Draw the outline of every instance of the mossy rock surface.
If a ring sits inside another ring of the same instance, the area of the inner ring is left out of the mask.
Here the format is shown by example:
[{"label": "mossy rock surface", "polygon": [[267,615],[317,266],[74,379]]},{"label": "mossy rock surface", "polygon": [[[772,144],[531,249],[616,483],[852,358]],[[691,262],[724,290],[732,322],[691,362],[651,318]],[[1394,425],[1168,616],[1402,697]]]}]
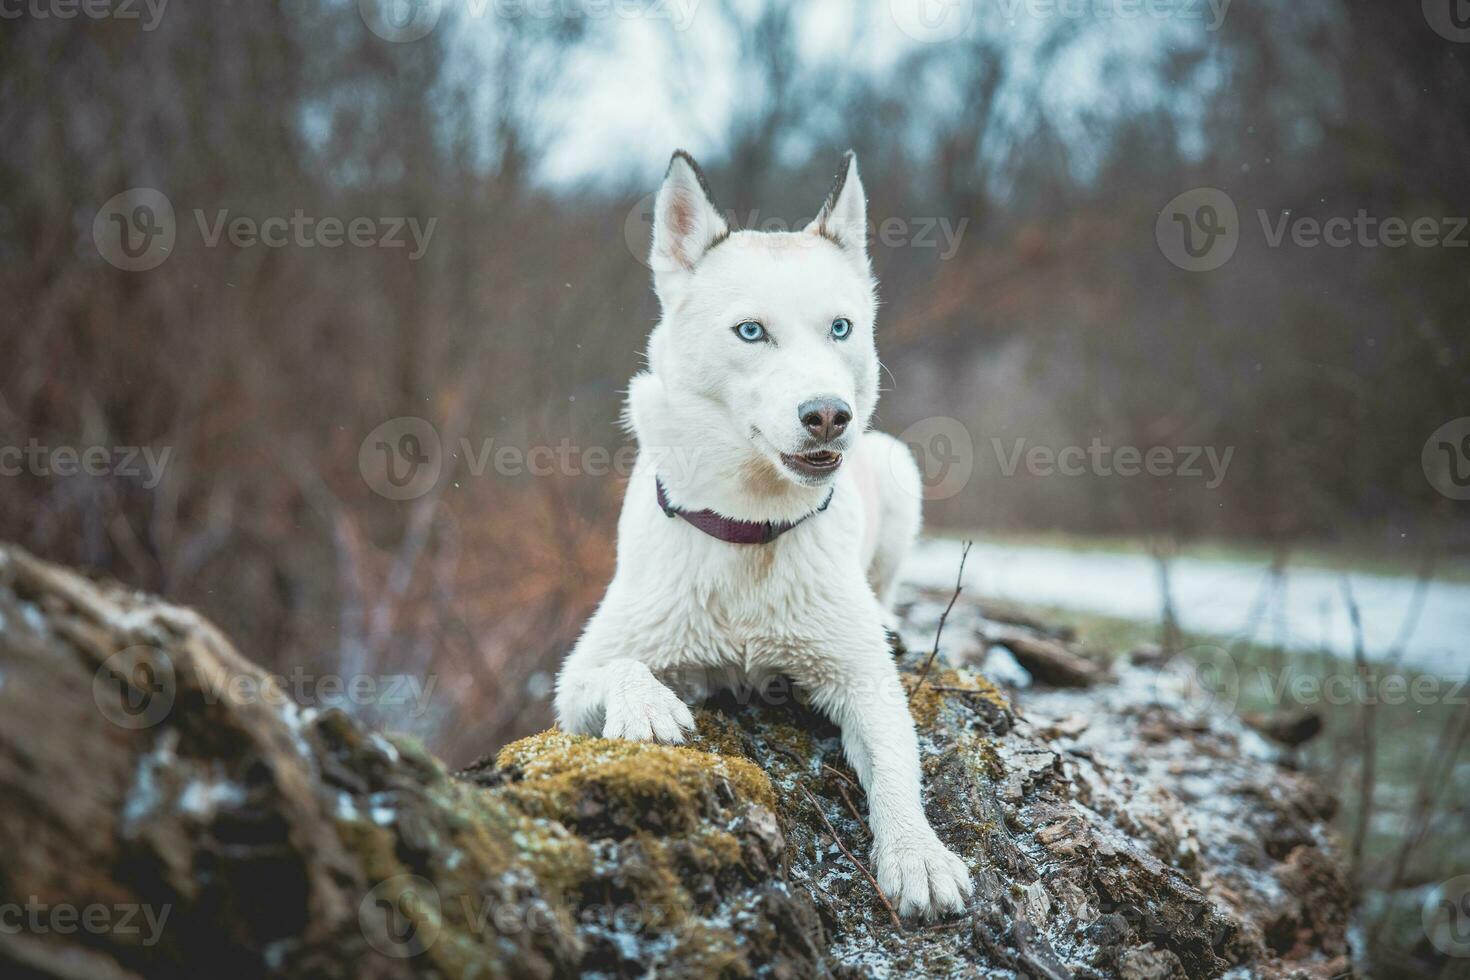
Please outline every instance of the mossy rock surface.
[{"label": "mossy rock surface", "polygon": [[[196,614],[0,549],[0,796],[1,902],[166,908],[159,934],[0,932],[0,973],[22,976],[175,977],[1003,977],[1336,976],[1350,969],[1345,935],[1351,899],[1330,831],[1331,795],[1275,762],[1256,737],[1228,716],[1198,717],[1161,699],[1156,673],[1128,665],[1090,689],[1001,691],[976,667],[939,661],[919,681],[944,597],[918,596],[904,618],[909,651],[897,655],[919,734],[927,809],[937,832],[971,866],[977,894],[964,914],[940,923],[897,922],[865,872],[870,846],[864,793],[843,758],[838,730],[793,697],[718,698],[696,712],[697,730],[684,747],[635,744],[547,732],[512,744],[455,774],[410,739],[370,732],[340,712],[301,712],[283,698],[237,698],[229,681],[244,678],[265,692],[271,681]],[[118,724],[120,703],[146,697],[137,672],[109,667],[122,650],[149,651],[147,679],[167,678],[168,709],[146,725]],[[977,608],[960,602],[947,622],[945,638],[973,636],[984,627]]]}]

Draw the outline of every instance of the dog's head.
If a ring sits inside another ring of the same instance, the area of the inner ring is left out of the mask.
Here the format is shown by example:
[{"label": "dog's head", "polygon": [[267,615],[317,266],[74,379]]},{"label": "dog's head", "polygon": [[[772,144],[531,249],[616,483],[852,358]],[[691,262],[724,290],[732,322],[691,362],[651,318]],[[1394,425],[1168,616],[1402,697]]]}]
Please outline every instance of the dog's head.
[{"label": "dog's head", "polygon": [[[650,262],[663,315],[649,342],[649,363],[656,385],[634,383],[632,419],[645,445],[696,449],[706,472],[738,471],[746,495],[787,496],[797,488],[822,491],[842,464],[844,453],[868,424],[877,398],[879,367],[874,341],[875,289],[866,249],[866,202],[854,155],[847,153],[833,189],[816,217],[799,232],[732,231],[714,204],[703,176],[689,155],[676,152],[655,202]],[[798,509],[812,495],[796,493]]]}]

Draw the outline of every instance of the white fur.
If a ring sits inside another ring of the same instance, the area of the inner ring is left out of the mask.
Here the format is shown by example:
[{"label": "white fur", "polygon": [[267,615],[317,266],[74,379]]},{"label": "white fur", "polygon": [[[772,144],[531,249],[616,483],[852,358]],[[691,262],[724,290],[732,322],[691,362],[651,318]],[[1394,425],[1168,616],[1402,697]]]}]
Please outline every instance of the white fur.
[{"label": "white fur", "polygon": [[[806,230],[785,233],[728,232],[689,161],[676,154],[655,205],[652,265],[664,315],[648,341],[649,368],[630,385],[626,417],[641,447],[620,516],[616,573],[606,595],[559,674],[556,697],[557,721],[564,731],[677,743],[694,724],[687,705],[720,687],[758,688],[775,675],[788,675],[841,729],[846,753],[867,793],[878,881],[905,915],[958,911],[973,888],[966,865],[942,844],[923,813],[917,735],[885,635],[899,562],[920,528],[919,470],[906,448],[886,435],[866,431],[877,397],[878,365],[873,332],[876,306],[865,241],[865,198],[851,155],[840,188]],[[801,475],[781,463],[780,455],[811,448],[796,406],[817,395],[841,398],[853,407],[853,422],[832,446],[845,454],[838,471],[820,479]],[[655,473],[675,506],[747,520],[797,520],[815,511],[831,493],[829,507],[769,544],[727,544],[662,511],[656,501]],[[773,342],[745,343],[732,329],[746,319],[763,323]],[[834,340],[830,324],[840,316],[854,324],[847,340]]]}]

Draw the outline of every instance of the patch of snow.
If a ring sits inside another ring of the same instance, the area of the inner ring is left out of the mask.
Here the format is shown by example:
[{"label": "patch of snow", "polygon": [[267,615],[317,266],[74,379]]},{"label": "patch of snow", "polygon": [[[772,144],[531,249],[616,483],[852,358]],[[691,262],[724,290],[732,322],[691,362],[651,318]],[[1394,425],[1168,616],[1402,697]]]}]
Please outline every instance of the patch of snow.
[{"label": "patch of snow", "polygon": [[356,807],[352,796],[344,791],[337,794],[335,813],[338,819],[346,821],[356,821],[361,819],[361,813]]},{"label": "patch of snow", "polygon": [[267,944],[264,948],[264,959],[268,967],[274,971],[278,971],[284,966],[286,954],[296,941],[289,939],[283,939]]},{"label": "patch of snow", "polygon": [[179,801],[180,810],[198,818],[209,818],[221,807],[225,808],[242,805],[245,800],[245,794],[240,787],[227,781],[207,782],[201,780],[190,783],[186,788]]},{"label": "patch of snow", "polygon": [[387,792],[377,792],[368,797],[368,812],[371,820],[381,826],[387,826],[392,824],[396,818],[397,811],[394,805],[396,801],[395,793]]},{"label": "patch of snow", "polygon": [[[1327,649],[1339,656],[1351,657],[1354,637],[1341,592],[1342,573],[1330,569],[1288,568],[1269,615],[1253,615],[1270,575],[1269,562],[1182,558],[1171,563],[1170,574],[1175,608],[1182,627],[1190,632],[1274,643],[1277,635],[1288,648],[1299,650]],[[1058,606],[1143,622],[1158,621],[1161,605],[1156,564],[1148,555],[981,543],[974,544],[965,567],[965,593],[1029,604]],[[1417,623],[1405,647],[1404,664],[1457,679],[1464,676],[1470,621],[1470,583],[1435,581],[1426,587]],[[1361,614],[1369,658],[1382,658],[1394,645],[1414,605],[1417,583],[1414,578],[1352,573],[1348,575]],[[947,592],[953,588],[960,550],[958,541],[926,538],[910,553],[901,571],[904,582]],[[1254,634],[1243,635],[1254,619]]]},{"label": "patch of snow", "polygon": [[370,740],[374,746],[378,748],[391,762],[395,762],[399,761],[400,755],[396,747],[387,739],[377,732],[373,732],[370,736]]},{"label": "patch of snow", "polygon": [[1010,651],[1002,646],[993,646],[989,650],[981,667],[981,672],[987,679],[996,684],[1018,690],[1029,688],[1033,682],[1029,672],[1018,662]]},{"label": "patch of snow", "polygon": [[137,776],[124,804],[122,815],[122,830],[125,837],[131,837],[138,824],[161,805],[163,793],[158,774],[172,770],[177,763],[176,748],[179,736],[175,729],[167,729],[161,734],[154,749],[140,759]]},{"label": "patch of snow", "polygon": [[22,618],[32,633],[44,635],[48,632],[47,622],[35,605],[27,602],[22,602],[20,606]]}]

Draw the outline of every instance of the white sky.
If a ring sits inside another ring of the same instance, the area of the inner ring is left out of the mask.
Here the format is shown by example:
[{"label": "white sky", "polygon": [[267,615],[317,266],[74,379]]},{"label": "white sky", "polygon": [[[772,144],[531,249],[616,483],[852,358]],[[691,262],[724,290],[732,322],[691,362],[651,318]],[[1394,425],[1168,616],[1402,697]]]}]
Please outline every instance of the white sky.
[{"label": "white sky", "polygon": [[[809,64],[829,65],[835,77],[886,72],[903,54],[925,43],[950,43],[956,26],[1001,36],[1030,95],[1007,106],[1009,113],[1045,112],[1068,140],[1083,146],[1090,138],[1083,121],[1089,117],[1189,95],[1159,91],[1150,72],[1129,72],[1149,64],[1173,44],[1208,44],[1215,37],[1212,27],[1228,0],[799,0],[798,49]],[[591,40],[574,53],[558,94],[538,116],[551,134],[540,178],[554,184],[652,179],[661,173],[673,148],[684,147],[699,157],[719,158],[739,100],[737,51],[715,0],[579,0],[592,9]],[[574,8],[577,0],[441,0],[481,11],[467,21],[493,27],[496,9],[564,10]],[[1027,72],[1028,56],[1052,31],[1073,30],[1072,38],[1043,80]],[[763,0],[733,0],[748,9]],[[686,65],[696,66],[694,77],[685,77]],[[926,25],[938,25],[926,42]],[[670,57],[676,46],[687,58]],[[918,121],[925,107],[915,106]]]}]

